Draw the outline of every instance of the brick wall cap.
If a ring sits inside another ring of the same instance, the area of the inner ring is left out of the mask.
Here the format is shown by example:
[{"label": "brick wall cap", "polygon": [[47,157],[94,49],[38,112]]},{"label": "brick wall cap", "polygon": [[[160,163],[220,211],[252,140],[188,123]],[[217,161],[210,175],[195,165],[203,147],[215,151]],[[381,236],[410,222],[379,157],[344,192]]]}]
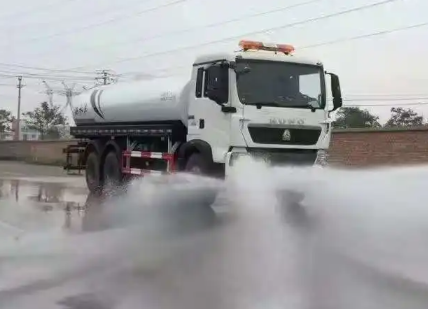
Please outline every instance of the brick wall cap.
[{"label": "brick wall cap", "polygon": [[428,126],[420,126],[416,127],[399,127],[377,128],[351,128],[343,129],[335,128],[333,129],[333,133],[364,133],[377,132],[381,133],[386,132],[409,132],[424,131],[428,131]]}]

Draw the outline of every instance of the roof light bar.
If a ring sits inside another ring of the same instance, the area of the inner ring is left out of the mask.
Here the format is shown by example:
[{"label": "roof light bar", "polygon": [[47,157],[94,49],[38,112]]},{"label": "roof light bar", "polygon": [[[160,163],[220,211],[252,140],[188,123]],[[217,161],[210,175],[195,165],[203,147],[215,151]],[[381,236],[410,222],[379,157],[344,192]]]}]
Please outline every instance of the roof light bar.
[{"label": "roof light bar", "polygon": [[286,44],[277,44],[271,43],[273,44],[247,40],[242,40],[239,42],[239,46],[245,51],[250,50],[263,50],[268,51],[281,52],[287,55],[291,54],[295,50],[294,46]]}]

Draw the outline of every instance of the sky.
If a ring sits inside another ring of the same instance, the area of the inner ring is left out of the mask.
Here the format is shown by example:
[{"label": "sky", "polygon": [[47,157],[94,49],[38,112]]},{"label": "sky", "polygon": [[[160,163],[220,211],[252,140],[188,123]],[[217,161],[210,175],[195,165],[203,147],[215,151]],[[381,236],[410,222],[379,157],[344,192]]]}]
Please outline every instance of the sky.
[{"label": "sky", "polygon": [[[61,80],[78,91],[84,86],[93,87],[98,70],[109,69],[119,76],[119,83],[134,79],[168,74],[189,76],[192,62],[197,55],[210,52],[237,50],[240,39],[293,44],[296,49],[295,54],[318,59],[324,63],[325,69],[340,75],[344,105],[361,106],[380,116],[381,122],[388,120],[391,106],[401,106],[414,109],[428,119],[428,40],[428,18],[424,12],[428,11],[428,0],[397,0],[342,14],[337,13],[386,0],[244,0],[219,0],[213,1],[191,0],[105,0],[91,3],[83,0],[18,0],[9,2],[3,1],[0,18],[0,109],[9,109],[16,115],[17,105],[17,75],[23,75],[21,112],[33,110],[41,101],[47,100],[44,79],[55,92],[64,90]],[[427,25],[378,35],[366,36],[375,33],[426,23]],[[65,98],[60,93],[53,96],[55,104],[65,105]],[[365,38],[352,39],[361,36]]]}]

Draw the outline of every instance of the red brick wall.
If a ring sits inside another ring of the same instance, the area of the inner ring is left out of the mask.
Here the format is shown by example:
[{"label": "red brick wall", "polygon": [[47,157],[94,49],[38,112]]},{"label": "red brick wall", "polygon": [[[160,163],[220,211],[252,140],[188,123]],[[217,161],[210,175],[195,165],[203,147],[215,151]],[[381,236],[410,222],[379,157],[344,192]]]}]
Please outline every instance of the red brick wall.
[{"label": "red brick wall", "polygon": [[[428,163],[428,127],[421,127],[423,128],[399,129],[363,130],[359,129],[337,130],[333,132],[332,144],[329,153],[329,162],[331,165],[348,166],[367,166],[390,165],[421,164]],[[61,150],[73,141],[0,141],[0,159],[11,159],[50,164],[63,164],[65,160],[65,156]]]},{"label": "red brick wall", "polygon": [[338,130],[334,131],[331,147],[329,153],[329,163],[333,165],[362,166],[397,165],[428,163],[428,127],[404,129],[384,129],[370,130],[356,129]]}]

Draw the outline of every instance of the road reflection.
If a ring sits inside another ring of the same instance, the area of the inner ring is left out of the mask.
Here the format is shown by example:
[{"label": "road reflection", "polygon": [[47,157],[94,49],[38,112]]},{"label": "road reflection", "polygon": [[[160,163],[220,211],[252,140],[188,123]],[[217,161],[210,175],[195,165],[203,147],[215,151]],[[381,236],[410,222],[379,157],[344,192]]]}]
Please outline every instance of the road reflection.
[{"label": "road reflection", "polygon": [[61,228],[68,233],[93,232],[130,225],[152,225],[154,220],[161,219],[172,233],[184,233],[191,232],[195,229],[211,226],[216,222],[217,218],[214,211],[210,208],[193,205],[172,205],[167,204],[154,207],[141,207],[141,199],[130,201],[119,194],[113,197],[90,194],[83,188],[74,188],[62,183],[42,183],[19,180],[0,180],[0,211],[1,221],[9,225],[13,225],[25,231],[25,226],[34,225],[43,230],[53,228]]},{"label": "road reflection", "polygon": [[[54,222],[45,223],[62,227],[67,230],[76,232],[89,231],[105,228],[107,225],[100,224],[95,218],[101,207],[105,199],[104,198],[88,194],[86,190],[82,188],[69,188],[67,184],[55,183],[40,183],[28,181],[16,180],[0,180],[0,214],[2,214],[2,221],[7,222],[9,216],[17,225],[25,225],[27,220],[35,219],[42,214],[51,218]],[[35,215],[34,219],[30,214]]]}]

